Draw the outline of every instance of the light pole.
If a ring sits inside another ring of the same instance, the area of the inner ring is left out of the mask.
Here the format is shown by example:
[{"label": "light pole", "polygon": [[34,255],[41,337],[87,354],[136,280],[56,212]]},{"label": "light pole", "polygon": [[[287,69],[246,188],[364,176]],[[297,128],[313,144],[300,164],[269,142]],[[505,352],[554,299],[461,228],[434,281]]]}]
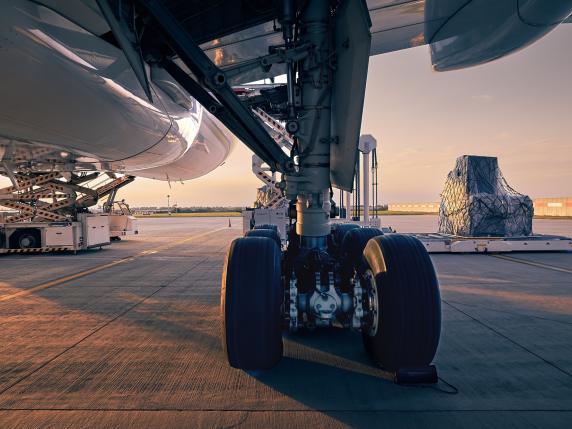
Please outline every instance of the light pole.
[{"label": "light pole", "polygon": [[364,198],[363,200],[364,214],[363,218],[365,223],[369,222],[369,208],[370,196],[369,181],[370,177],[369,154],[376,148],[377,144],[377,140],[372,136],[367,134],[365,135],[361,135],[359,139],[359,150],[363,155],[363,192]]},{"label": "light pole", "polygon": [[170,213],[170,195],[167,195],[167,210],[169,215]]}]

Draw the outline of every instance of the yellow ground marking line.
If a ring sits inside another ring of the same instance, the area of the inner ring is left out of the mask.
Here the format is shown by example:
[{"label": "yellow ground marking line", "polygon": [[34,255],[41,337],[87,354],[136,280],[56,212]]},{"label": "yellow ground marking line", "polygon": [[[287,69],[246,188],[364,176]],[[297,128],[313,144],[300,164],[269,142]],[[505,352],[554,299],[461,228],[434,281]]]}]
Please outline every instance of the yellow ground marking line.
[{"label": "yellow ground marking line", "polygon": [[504,255],[490,255],[490,256],[510,261],[524,264],[541,268],[550,269],[550,270],[572,274],[572,270],[550,265],[518,258],[516,258]]},{"label": "yellow ground marking line", "polygon": [[2,302],[32,294],[45,289],[49,288],[86,276],[115,266],[121,264],[132,262],[141,257],[151,255],[188,242],[213,234],[222,230],[228,229],[227,226],[209,231],[186,238],[178,241],[160,246],[153,249],[146,250],[132,256],[116,260],[112,262],[100,265],[80,272],[53,280],[35,286],[9,295],[0,296],[0,302]]}]

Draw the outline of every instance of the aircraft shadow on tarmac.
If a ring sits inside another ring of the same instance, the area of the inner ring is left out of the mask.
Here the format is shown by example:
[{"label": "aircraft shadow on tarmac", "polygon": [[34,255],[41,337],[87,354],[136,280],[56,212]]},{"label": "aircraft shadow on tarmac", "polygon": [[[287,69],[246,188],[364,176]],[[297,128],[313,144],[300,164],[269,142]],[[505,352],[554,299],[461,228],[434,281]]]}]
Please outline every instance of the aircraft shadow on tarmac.
[{"label": "aircraft shadow on tarmac", "polygon": [[[343,421],[351,416],[337,414],[344,411],[370,411],[408,407],[409,401],[415,401],[428,396],[435,398],[436,391],[408,386],[401,386],[394,384],[392,374],[375,367],[364,350],[360,334],[353,332],[333,328],[309,333],[298,333],[285,336],[285,356],[279,365],[271,370],[262,372],[250,372],[249,374],[261,382],[302,404],[302,408],[321,411]],[[355,423],[353,417],[345,423]],[[396,405],[401,402],[401,407]]]}]

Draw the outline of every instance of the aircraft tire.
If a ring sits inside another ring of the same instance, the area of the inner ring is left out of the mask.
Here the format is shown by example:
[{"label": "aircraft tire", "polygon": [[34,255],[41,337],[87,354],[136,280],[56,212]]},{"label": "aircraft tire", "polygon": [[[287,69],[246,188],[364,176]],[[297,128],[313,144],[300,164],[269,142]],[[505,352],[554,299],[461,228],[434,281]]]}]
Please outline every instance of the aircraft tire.
[{"label": "aircraft tire", "polygon": [[359,228],[359,225],[355,224],[347,223],[349,224],[339,224],[335,225],[332,231],[332,237],[334,245],[339,247],[342,243],[345,236],[347,232],[351,231],[351,230]]},{"label": "aircraft tire", "polygon": [[362,262],[362,255],[368,241],[372,238],[378,236],[383,235],[382,231],[376,228],[353,228],[346,232],[341,243],[339,255],[340,255],[340,273],[345,285],[353,275],[355,270],[359,270]]},{"label": "aircraft tire", "polygon": [[255,225],[253,229],[255,230],[264,229],[270,229],[276,231],[274,232],[278,232],[278,226],[274,224],[262,224],[260,225]]},{"label": "aircraft tire", "polygon": [[250,230],[245,233],[245,237],[265,237],[273,239],[278,245],[280,248],[281,244],[281,240],[280,236],[276,230],[272,229],[252,229],[254,230]]},{"label": "aircraft tire", "polygon": [[441,324],[441,305],[438,281],[431,259],[423,244],[416,238],[403,235],[391,234],[375,237],[369,241],[363,253],[365,271],[361,274],[365,305],[369,307],[376,306],[377,312],[376,323],[363,333],[364,346],[374,362],[385,369],[392,370],[427,367],[433,360],[439,343]]},{"label": "aircraft tire", "polygon": [[222,342],[229,364],[233,367],[245,370],[263,370],[272,368],[280,362],[283,353],[282,332],[282,317],[281,308],[283,300],[283,289],[281,279],[281,250],[274,239],[267,237],[251,237],[237,238],[232,242],[226,257],[222,278],[221,296]]}]

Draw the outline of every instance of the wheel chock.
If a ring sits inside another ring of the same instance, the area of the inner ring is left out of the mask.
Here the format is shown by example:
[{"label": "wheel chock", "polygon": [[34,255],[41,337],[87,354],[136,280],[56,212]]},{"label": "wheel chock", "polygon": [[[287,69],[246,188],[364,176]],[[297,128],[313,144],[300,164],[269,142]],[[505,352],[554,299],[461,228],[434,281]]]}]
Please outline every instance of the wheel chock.
[{"label": "wheel chock", "polygon": [[426,367],[416,368],[406,368],[398,369],[394,374],[394,383],[399,384],[436,384],[438,381],[438,376],[436,368],[434,365],[430,365]]}]

